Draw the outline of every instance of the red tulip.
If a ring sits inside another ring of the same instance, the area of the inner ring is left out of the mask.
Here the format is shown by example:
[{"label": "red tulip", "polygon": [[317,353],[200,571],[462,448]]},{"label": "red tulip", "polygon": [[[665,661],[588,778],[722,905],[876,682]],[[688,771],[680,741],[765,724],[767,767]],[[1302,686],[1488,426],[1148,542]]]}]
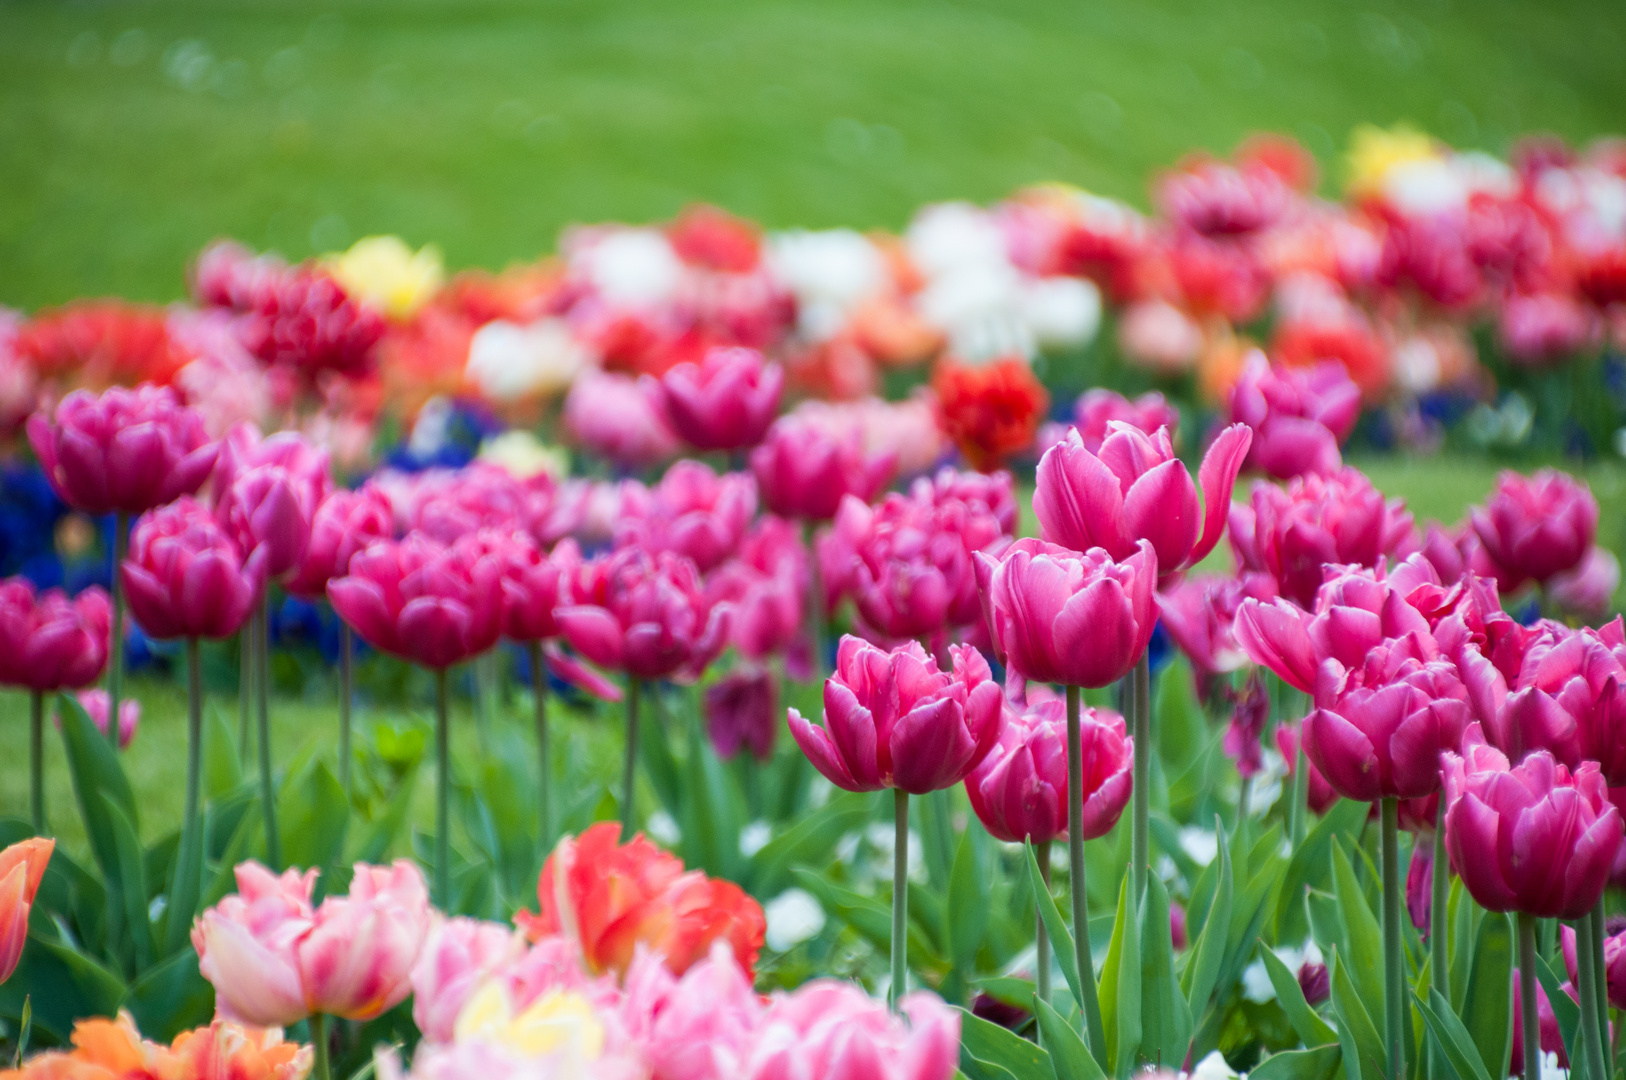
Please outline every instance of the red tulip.
[{"label": "red tulip", "polygon": [[737,671],[706,688],[704,703],[707,730],[714,748],[721,759],[730,761],[744,747],[759,763],[771,760],[779,726],[777,682],[768,671]]},{"label": "red tulip", "polygon": [[1594,763],[1585,762],[1573,773],[1545,751],[1536,751],[1514,766],[1502,752],[1486,744],[1477,724],[1463,737],[1461,754],[1446,752],[1441,759],[1447,800],[1446,845],[1453,867],[1476,902],[1493,911],[1515,911],[1540,917],[1575,919],[1587,915],[1600,898],[1623,834],[1621,816],[1609,801],[1602,776]]},{"label": "red tulip", "polygon": [[247,276],[254,279],[241,289],[249,303],[239,331],[248,349],[267,365],[287,367],[313,383],[322,373],[329,371],[351,376],[365,374],[374,364],[378,344],[389,329],[382,316],[370,307],[355,301],[335,279],[321,271],[305,267],[283,269],[277,273],[266,273],[267,265],[255,264]]},{"label": "red tulip", "polygon": [[148,635],[160,639],[191,637],[218,639],[234,635],[258,604],[265,585],[268,554],[262,547],[245,554],[208,511],[187,496],[142,517],[132,534],[129,555],[120,568],[121,580],[133,617]]},{"label": "red tulip", "polygon": [[92,585],[70,600],[61,590],[53,589],[38,594],[29,580],[19,577],[0,582],[0,683],[45,693],[91,685],[100,677],[108,659],[111,611],[107,593]]},{"label": "red tulip", "polygon": [[11,845],[0,852],[0,984],[10,978],[19,963],[28,935],[28,924],[32,904],[54,850],[55,840],[47,838],[30,838]]},{"label": "red tulip", "polygon": [[732,451],[751,447],[760,442],[774,418],[784,386],[784,370],[777,364],[764,362],[762,354],[751,348],[711,348],[700,363],[684,362],[671,368],[659,379],[667,414],[675,431],[692,446],[700,450]]},{"label": "red tulip", "polygon": [[1584,483],[1554,469],[1543,469],[1528,478],[1507,470],[1501,474],[1485,505],[1471,510],[1472,525],[1489,556],[1519,581],[1532,580],[1540,584],[1579,565],[1594,542],[1598,519],[1598,504]]},{"label": "red tulip", "polygon": [[728,642],[731,610],[726,603],[713,603],[705,594],[693,562],[670,552],[650,553],[634,546],[585,563],[568,584],[554,617],[568,642],[589,661],[607,668],[625,671],[634,678],[697,677]]},{"label": "red tulip", "polygon": [[1100,547],[1081,553],[1028,537],[1014,543],[997,563],[987,555],[977,554],[978,573],[993,642],[1004,661],[1027,679],[1076,686],[1101,688],[1124,676],[1144,653],[1158,614],[1153,599],[1158,569],[1157,556],[1149,541],[1141,540],[1137,554],[1117,563]]},{"label": "red tulip", "polygon": [[208,439],[201,414],[183,407],[173,391],[144,384],[133,389],[113,387],[98,397],[84,390],[71,392],[58,404],[51,419],[38,412],[28,422],[29,440],[53,488],[69,504],[92,515],[113,512],[140,514],[198,490],[214,466],[218,447]]},{"label": "red tulip", "polygon": [[616,524],[616,546],[639,545],[650,551],[671,551],[692,559],[702,574],[711,570],[735,553],[757,509],[756,485],[747,473],[718,474],[702,462],[687,458],[672,464],[660,482],[651,489],[651,499],[641,513],[624,515]]},{"label": "red tulip", "polygon": [[1231,393],[1229,404],[1230,420],[1246,424],[1255,434],[1245,465],[1282,480],[1310,473],[1328,475],[1337,472],[1343,463],[1338,448],[1349,436],[1360,413],[1360,390],[1337,361],[1325,361],[1306,369],[1269,364],[1263,353],[1252,353]]},{"label": "red tulip", "polygon": [[329,581],[346,576],[352,558],[373,543],[391,538],[393,531],[392,509],[387,498],[376,486],[365,485],[357,491],[340,489],[328,495],[313,515],[310,537],[304,556],[284,587],[291,594],[308,597],[324,596]]},{"label": "red tulip", "polygon": [[932,384],[938,398],[943,429],[973,467],[984,471],[1000,467],[1014,455],[1030,449],[1049,406],[1049,394],[1023,357],[1007,357],[982,366],[967,366],[948,359],[939,362]]},{"label": "red tulip", "polygon": [[953,672],[942,672],[916,641],[889,652],[847,634],[838,647],[836,672],[824,685],[824,726],[815,726],[792,708],[787,715],[792,734],[817,769],[831,782],[848,791],[872,791],[895,787],[914,795],[947,788],[961,781],[983,759],[999,736],[1002,694],[981,654],[969,646],[950,646]]},{"label": "red tulip", "polygon": [[[998,740],[979,765],[966,777],[966,791],[977,817],[994,837],[1003,841],[1045,843],[1066,836],[1068,817],[1068,775],[1065,702],[1053,697],[1021,709],[1007,706]],[[1117,822],[1131,794],[1134,746],[1121,716],[1108,710],[1083,707],[1080,716],[1080,747],[1084,783],[1083,824],[1085,840],[1105,835]]]},{"label": "red tulip", "polygon": [[828,520],[835,515],[844,497],[850,494],[867,503],[890,479],[896,461],[891,455],[871,456],[864,451],[861,434],[855,429],[839,431],[811,416],[793,413],[775,420],[764,441],[751,453],[750,464],[764,503],[773,512],[784,517],[808,520]]},{"label": "red tulip", "polygon": [[1148,541],[1156,552],[1158,570],[1167,578],[1204,559],[1223,534],[1234,481],[1253,437],[1246,427],[1235,424],[1223,431],[1205,456],[1199,475],[1205,507],[1199,514],[1197,485],[1174,452],[1166,429],[1150,436],[1125,424],[1113,423],[1098,455],[1088,452],[1076,431],[1045,453],[1038,468],[1034,508],[1045,540],[1080,552],[1103,547],[1114,559],[1128,559],[1141,539]]},{"label": "red tulip", "polygon": [[378,542],[352,558],[347,575],[329,584],[328,596],[337,614],[371,646],[427,667],[441,669],[483,653],[495,645],[502,628],[501,566],[478,534],[446,547],[415,532],[402,540]]},{"label": "red tulip", "polygon": [[314,514],[332,489],[326,451],[319,451],[296,432],[279,432],[260,442],[255,432],[245,426],[235,430],[224,440],[215,480],[217,520],[243,551],[264,550],[268,577],[279,578],[297,568],[308,547]]}]

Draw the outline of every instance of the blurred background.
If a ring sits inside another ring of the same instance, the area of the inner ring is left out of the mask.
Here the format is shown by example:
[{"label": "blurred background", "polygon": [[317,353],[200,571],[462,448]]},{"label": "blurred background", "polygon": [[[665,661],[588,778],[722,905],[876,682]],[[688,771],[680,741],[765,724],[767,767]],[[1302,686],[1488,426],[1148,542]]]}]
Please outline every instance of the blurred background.
[{"label": "blurred background", "polygon": [[1408,122],[1457,146],[1504,154],[1515,134],[1545,129],[1578,143],[1621,127],[1626,91],[1626,12],[1616,0],[1521,3],[1504,0],[1253,0],[1224,4],[1169,0],[1130,4],[975,2],[531,2],[504,0],[62,2],[0,0],[0,303],[27,309],[95,294],[164,301],[183,296],[186,264],[207,241],[225,234],[298,260],[380,232],[440,245],[450,268],[535,259],[569,222],[666,220],[691,201],[706,200],[771,226],[902,227],[920,204],[954,197],[987,202],[1037,180],[1062,180],[1145,207],[1151,176],[1196,149],[1225,154],[1250,130],[1291,133],[1318,157],[1325,190],[1341,190],[1340,154],[1355,124]]}]

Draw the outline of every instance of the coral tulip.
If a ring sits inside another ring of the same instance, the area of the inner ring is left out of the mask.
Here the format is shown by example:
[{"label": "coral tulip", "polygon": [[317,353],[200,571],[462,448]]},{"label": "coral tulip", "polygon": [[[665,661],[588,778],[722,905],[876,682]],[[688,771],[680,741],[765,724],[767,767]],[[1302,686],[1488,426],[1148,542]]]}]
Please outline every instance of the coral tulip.
[{"label": "coral tulip", "polygon": [[283,1041],[281,1029],[246,1028],[222,1019],[179,1034],[169,1046],[143,1039],[129,1012],[121,1010],[116,1019],[93,1017],[76,1021],[71,1037],[72,1049],[47,1051],[29,1058],[19,1069],[0,1073],[10,1080],[60,1080],[64,1078],[161,1077],[174,1080],[307,1080],[314,1062],[314,1047]]},{"label": "coral tulip", "polygon": [[1286,479],[1311,473],[1325,475],[1337,472],[1342,464],[1339,447],[1349,436],[1360,413],[1361,391],[1337,361],[1325,361],[1307,369],[1270,365],[1261,352],[1252,354],[1232,391],[1229,403],[1230,420],[1248,425],[1255,434],[1244,468],[1256,468],[1275,478]]},{"label": "coral tulip", "polygon": [[98,679],[108,659],[111,610],[108,595],[100,587],[91,586],[70,600],[61,590],[53,589],[38,594],[29,580],[19,577],[0,582],[0,683],[45,693],[87,686]]},{"label": "coral tulip", "polygon": [[10,978],[19,963],[28,935],[28,924],[32,904],[53,852],[55,843],[53,839],[35,837],[15,843],[0,851],[0,984]]},{"label": "coral tulip", "polygon": [[792,413],[775,421],[762,444],[751,453],[750,464],[764,503],[771,511],[784,517],[818,521],[833,518],[846,494],[868,503],[891,477],[896,461],[891,455],[872,456],[865,453],[861,434],[856,430],[839,432],[814,417]]},{"label": "coral tulip", "polygon": [[347,575],[352,558],[375,542],[388,539],[394,534],[390,502],[378,488],[368,485],[356,491],[338,490],[328,495],[315,512],[305,553],[294,573],[283,585],[293,595],[311,597],[324,596],[329,582]]},{"label": "coral tulip", "polygon": [[1558,470],[1543,469],[1529,477],[1505,470],[1484,505],[1470,511],[1473,527],[1490,558],[1520,581],[1532,580],[1540,584],[1579,565],[1591,547],[1597,532],[1598,506],[1586,484]]},{"label": "coral tulip", "polygon": [[667,414],[674,430],[695,449],[733,451],[751,447],[760,442],[774,418],[784,386],[784,370],[777,364],[764,362],[762,355],[752,348],[711,348],[700,363],[686,362],[674,366],[659,379]]},{"label": "coral tulip", "polygon": [[554,616],[566,639],[588,660],[600,666],[623,671],[637,679],[657,679],[678,675],[696,677],[728,642],[731,609],[724,603],[712,603],[702,590],[702,583],[692,561],[669,552],[652,554],[634,546],[582,564]]},{"label": "coral tulip", "polygon": [[831,1080],[864,1077],[874,1080],[950,1080],[959,1061],[960,1021],[958,1014],[929,993],[919,992],[901,996],[894,1014],[850,983],[818,979],[772,1000],[754,1048],[740,1075],[745,1080],[788,1080],[793,1077]]},{"label": "coral tulip", "polygon": [[702,462],[686,458],[672,465],[657,485],[650,489],[651,501],[636,514],[627,514],[616,524],[616,546],[640,545],[650,552],[671,551],[690,558],[702,573],[710,572],[737,550],[758,506],[754,479],[747,473],[718,474]]},{"label": "coral tulip", "polygon": [[235,633],[258,605],[265,584],[268,553],[259,547],[246,555],[209,512],[189,497],[184,497],[143,517],[133,532],[129,555],[121,568],[121,581],[134,617],[148,635],[155,638],[225,638]]},{"label": "coral tulip", "polygon": [[492,648],[500,635],[502,614],[501,565],[493,555],[482,549],[478,535],[445,547],[417,533],[402,540],[377,543],[351,558],[347,576],[332,581],[327,592],[336,611],[369,645],[425,666],[441,670]]}]

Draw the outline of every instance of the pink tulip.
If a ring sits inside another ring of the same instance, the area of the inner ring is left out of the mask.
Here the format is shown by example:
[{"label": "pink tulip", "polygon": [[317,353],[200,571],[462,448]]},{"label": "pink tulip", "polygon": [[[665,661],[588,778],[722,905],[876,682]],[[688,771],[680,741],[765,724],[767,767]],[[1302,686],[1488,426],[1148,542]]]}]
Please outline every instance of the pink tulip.
[{"label": "pink tulip", "polygon": [[1338,471],[1343,463],[1338,448],[1348,438],[1360,413],[1361,392],[1339,361],[1324,361],[1306,370],[1270,364],[1262,352],[1252,352],[1229,398],[1230,420],[1246,424],[1255,434],[1244,468],[1255,468],[1281,480],[1307,474],[1329,475]]},{"label": "pink tulip", "polygon": [[1426,939],[1431,930],[1432,918],[1433,844],[1420,842],[1414,845],[1407,872],[1405,901],[1412,924]]},{"label": "pink tulip", "polygon": [[706,595],[714,601],[732,604],[732,643],[745,658],[758,662],[774,654],[793,650],[801,642],[804,629],[804,597],[808,591],[809,571],[807,553],[793,524],[770,514],[759,519],[741,542],[738,558],[732,559],[706,575]]},{"label": "pink tulip", "polygon": [[1184,464],[1175,455],[1166,429],[1150,436],[1124,423],[1111,423],[1099,454],[1089,452],[1076,432],[1045,454],[1038,468],[1034,508],[1045,540],[1080,552],[1103,547],[1114,559],[1128,559],[1141,539],[1151,542],[1160,572],[1167,578],[1204,559],[1221,537],[1235,479],[1253,437],[1243,425],[1233,425],[1219,434],[1198,471],[1206,507],[1199,513],[1198,490]]},{"label": "pink tulip", "polygon": [[642,949],[628,971],[620,1013],[649,1066],[651,1080],[706,1080],[740,1076],[743,1063],[757,1039],[764,1009],[747,976],[725,943],[714,943],[708,956],[689,968],[681,977],[671,974],[659,954]]},{"label": "pink tulip", "polygon": [[1251,505],[1234,505],[1230,511],[1230,538],[1239,566],[1244,570],[1267,573],[1275,577],[1281,595],[1301,607],[1310,608],[1323,578],[1323,567],[1329,563],[1375,567],[1380,557],[1403,557],[1416,549],[1414,521],[1399,499],[1387,502],[1360,471],[1348,467],[1328,477],[1304,476],[1291,480],[1285,489],[1258,482],[1252,492]]},{"label": "pink tulip", "polygon": [[1420,552],[1431,564],[1441,581],[1448,584],[1455,583],[1468,572],[1492,580],[1502,592],[1512,592],[1523,582],[1493,561],[1481,543],[1470,522],[1466,520],[1446,529],[1437,523],[1430,522]]},{"label": "pink tulip", "polygon": [[[103,688],[78,691],[77,699],[99,731],[106,737],[109,730],[110,694]],[[140,724],[141,714],[141,703],[131,697],[120,701],[118,724],[118,748],[123,750],[128,748]]]},{"label": "pink tulip", "polygon": [[414,864],[402,859],[387,868],[357,863],[348,895],[327,897],[315,911],[314,924],[298,945],[298,965],[308,1011],[359,1021],[372,1019],[398,1004],[412,991],[410,976],[430,928],[432,914],[423,876]]},{"label": "pink tulip", "polygon": [[1200,675],[1222,674],[1237,670],[1249,663],[1248,653],[1239,644],[1234,631],[1236,615],[1244,599],[1267,601],[1275,598],[1275,581],[1268,574],[1249,573],[1236,577],[1205,575],[1190,578],[1156,595],[1163,626]]},{"label": "pink tulip", "polygon": [[161,639],[188,637],[218,639],[234,635],[258,604],[265,585],[267,552],[261,547],[244,557],[240,548],[205,509],[189,497],[184,497],[143,517],[133,532],[128,556],[120,568],[121,580],[134,619],[149,636]]},{"label": "pink tulip", "polygon": [[1528,630],[1518,675],[1502,709],[1488,732],[1493,744],[1516,761],[1536,749],[1548,750],[1556,760],[1574,770],[1586,759],[1597,763],[1608,784],[1626,784],[1626,662],[1626,631],[1620,618],[1601,629],[1574,630],[1546,620]]},{"label": "pink tulip", "polygon": [[1587,915],[1601,896],[1622,837],[1622,817],[1609,801],[1603,779],[1594,763],[1585,762],[1573,773],[1545,751],[1536,751],[1512,767],[1504,753],[1487,744],[1477,724],[1463,736],[1461,754],[1447,752],[1440,758],[1447,800],[1446,843],[1452,866],[1476,901],[1491,911],[1516,911],[1541,917],[1573,919]]},{"label": "pink tulip", "polygon": [[[1306,758],[1307,774],[1307,804],[1311,811],[1317,814],[1324,814],[1340,798],[1316,766]],[[1275,727],[1275,738],[1278,750],[1286,764],[1286,782],[1291,782],[1295,774],[1300,735],[1300,724],[1282,722]]]},{"label": "pink tulip", "polygon": [[52,420],[37,412],[28,422],[28,438],[53,488],[69,504],[92,515],[115,512],[137,515],[197,491],[214,467],[218,446],[209,440],[200,414],[183,406],[173,391],[145,384],[135,388],[111,387],[99,397],[81,389],[68,394],[57,406]]},{"label": "pink tulip", "polygon": [[[1604,938],[1602,950],[1608,999],[1610,1004],[1618,1009],[1626,1009],[1626,930],[1617,929]],[[1576,943],[1576,934],[1571,927],[1560,924],[1559,929],[1562,952],[1570,983],[1578,983]],[[1613,924],[1617,921],[1612,918],[1609,922]]]},{"label": "pink tulip", "polygon": [[643,469],[676,455],[679,448],[678,437],[672,429],[662,401],[653,392],[627,376],[589,370],[577,377],[565,401],[563,419],[566,429],[581,447],[624,468]]},{"label": "pink tulip", "polygon": [[561,601],[562,589],[582,564],[579,548],[573,540],[560,541],[552,553],[545,554],[524,535],[516,534],[499,544],[495,552],[501,571],[501,586],[503,599],[502,634],[510,640],[528,642],[557,638],[561,632],[554,614]]},{"label": "pink tulip", "polygon": [[52,589],[36,594],[33,584],[23,577],[0,580],[0,683],[43,693],[86,686],[98,680],[108,660],[111,613],[107,592],[92,585],[70,600],[61,590]]},{"label": "pink tulip", "polygon": [[773,420],[784,386],[784,371],[778,364],[767,363],[755,349],[733,347],[709,349],[701,363],[685,362],[670,368],[659,381],[668,417],[674,430],[695,449],[732,451],[750,447],[759,443]]},{"label": "pink tulip", "polygon": [[346,576],[352,557],[375,542],[389,539],[393,534],[393,522],[390,504],[382,491],[370,484],[355,491],[339,489],[326,497],[313,516],[309,542],[302,560],[284,586],[290,594],[314,598],[324,595],[329,581]]},{"label": "pink tulip", "polygon": [[839,433],[811,416],[791,414],[776,420],[762,443],[751,453],[750,462],[762,499],[770,510],[784,517],[811,520],[830,520],[848,494],[868,503],[888,481],[894,469],[895,458],[890,455],[870,456],[865,453],[861,434],[855,429]]},{"label": "pink tulip", "polygon": [[[1003,841],[1045,843],[1067,835],[1068,779],[1065,703],[1062,698],[1051,698],[1020,709],[1007,706],[997,742],[964,782],[973,809],[990,834]],[[1103,836],[1116,824],[1131,794],[1134,747],[1121,716],[1108,710],[1083,707],[1080,718],[1082,772],[1084,781],[1083,826],[1085,840]]]},{"label": "pink tulip", "polygon": [[224,439],[215,479],[215,514],[221,525],[243,551],[264,550],[268,577],[279,578],[297,569],[309,543],[314,516],[332,488],[326,452],[318,450],[295,432],[279,432],[262,441],[247,426],[235,430]]},{"label": "pink tulip", "polygon": [[1508,355],[1522,364],[1537,365],[1568,359],[1593,344],[1598,332],[1596,318],[1581,301],[1558,291],[1510,295],[1502,301],[1498,318],[1499,337]]},{"label": "pink tulip", "polygon": [[756,485],[748,473],[727,473],[720,476],[705,463],[686,458],[672,465],[659,483],[651,489],[651,499],[640,514],[625,515],[616,524],[616,546],[639,545],[650,551],[671,551],[692,559],[701,573],[707,573],[736,552],[757,508]]},{"label": "pink tulip", "polygon": [[1233,237],[1256,233],[1274,224],[1291,206],[1292,192],[1277,173],[1261,164],[1252,164],[1241,168],[1221,161],[1205,160],[1163,175],[1156,186],[1155,193],[1158,208],[1182,229],[1207,237]]},{"label": "pink tulip", "polygon": [[1014,479],[1008,471],[1001,470],[991,473],[957,470],[946,465],[930,477],[918,477],[910,487],[910,497],[941,510],[958,505],[964,508],[961,520],[972,535],[966,536],[971,550],[981,549],[1001,534],[1014,535],[1018,530],[1020,511],[1017,499]]},{"label": "pink tulip", "polygon": [[1179,414],[1160,392],[1150,391],[1130,400],[1111,390],[1096,388],[1084,392],[1074,403],[1073,417],[1085,449],[1092,454],[1097,454],[1108,435],[1111,422],[1122,422],[1149,435],[1155,435],[1160,428],[1167,428],[1172,437],[1178,426]]},{"label": "pink tulip", "polygon": [[824,683],[824,727],[814,725],[790,708],[787,721],[797,742],[818,770],[835,785],[851,792],[894,788],[916,795],[951,787],[970,773],[999,738],[1002,694],[981,654],[969,646],[949,646],[953,672],[943,673],[916,641],[888,652],[847,634],[838,647],[836,673]]},{"label": "pink tulip", "polygon": [[1560,471],[1545,468],[1528,477],[1504,470],[1483,507],[1475,507],[1470,513],[1473,527],[1490,558],[1519,581],[1532,580],[1540,584],[1579,565],[1594,543],[1598,519],[1598,504],[1585,484]]},{"label": "pink tulip", "polygon": [[1014,669],[1027,679],[1083,687],[1103,687],[1127,674],[1144,652],[1158,617],[1153,599],[1158,571],[1157,555],[1149,542],[1142,539],[1136,555],[1117,563],[1100,547],[1081,553],[1028,537],[1014,543],[997,563],[987,555],[977,555],[979,579],[988,613],[987,620],[997,652]]},{"label": "pink tulip", "polygon": [[1549,600],[1560,610],[1581,619],[1600,619],[1610,610],[1621,580],[1621,566],[1614,552],[1594,544],[1575,568],[1557,575],[1549,580],[1546,587]]},{"label": "pink tulip", "polygon": [[726,603],[714,603],[705,596],[700,578],[692,561],[669,552],[650,553],[634,546],[585,563],[567,586],[566,601],[555,612],[555,618],[567,641],[588,660],[600,666],[623,671],[636,678],[697,677],[726,644],[729,637],[731,610]]},{"label": "pink tulip", "polygon": [[833,980],[816,980],[773,999],[745,1067],[739,1074],[744,1080],[948,1080],[954,1075],[959,1057],[960,1025],[959,1016],[928,992],[916,992],[901,997],[896,1015],[852,984]]},{"label": "pink tulip", "polygon": [[1255,671],[1249,678],[1245,691],[1239,696],[1231,692],[1234,703],[1231,717],[1222,741],[1222,749],[1235,764],[1239,775],[1245,779],[1253,778],[1264,768],[1261,738],[1270,713],[1270,700],[1262,678]]},{"label": "pink tulip", "polygon": [[545,549],[577,528],[585,508],[583,496],[558,484],[545,472],[522,480],[498,465],[477,461],[461,469],[436,469],[417,474],[404,494],[404,524],[448,545],[464,535],[483,529],[525,532]]},{"label": "pink tulip", "polygon": [[499,638],[503,611],[500,561],[483,548],[479,534],[445,547],[417,533],[401,540],[376,543],[352,558],[348,575],[329,584],[329,599],[338,614],[371,646],[427,667],[442,669],[489,650]]},{"label": "pink tulip", "polygon": [[769,672],[760,670],[734,673],[708,686],[704,696],[704,711],[712,744],[721,760],[731,760],[744,747],[757,762],[766,762],[771,760],[779,726],[777,682]]},{"label": "pink tulip", "polygon": [[297,947],[315,925],[311,897],[318,871],[287,870],[279,878],[257,862],[249,861],[235,867],[237,890],[197,917],[190,937],[199,959],[199,971],[214,986],[217,1010],[224,1019],[264,1027],[284,1027],[309,1015],[300,971]]}]

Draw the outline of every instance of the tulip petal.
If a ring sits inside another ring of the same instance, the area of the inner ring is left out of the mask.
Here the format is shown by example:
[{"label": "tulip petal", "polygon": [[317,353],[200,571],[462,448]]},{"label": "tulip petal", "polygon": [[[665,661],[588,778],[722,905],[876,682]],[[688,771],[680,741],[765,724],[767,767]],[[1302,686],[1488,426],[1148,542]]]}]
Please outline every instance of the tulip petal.
[{"label": "tulip petal", "polygon": [[1189,558],[1190,563],[1200,562],[1215,547],[1224,531],[1236,479],[1253,439],[1253,432],[1244,424],[1232,424],[1215,439],[1199,468],[1198,481],[1204,500],[1204,522],[1201,535]]}]

